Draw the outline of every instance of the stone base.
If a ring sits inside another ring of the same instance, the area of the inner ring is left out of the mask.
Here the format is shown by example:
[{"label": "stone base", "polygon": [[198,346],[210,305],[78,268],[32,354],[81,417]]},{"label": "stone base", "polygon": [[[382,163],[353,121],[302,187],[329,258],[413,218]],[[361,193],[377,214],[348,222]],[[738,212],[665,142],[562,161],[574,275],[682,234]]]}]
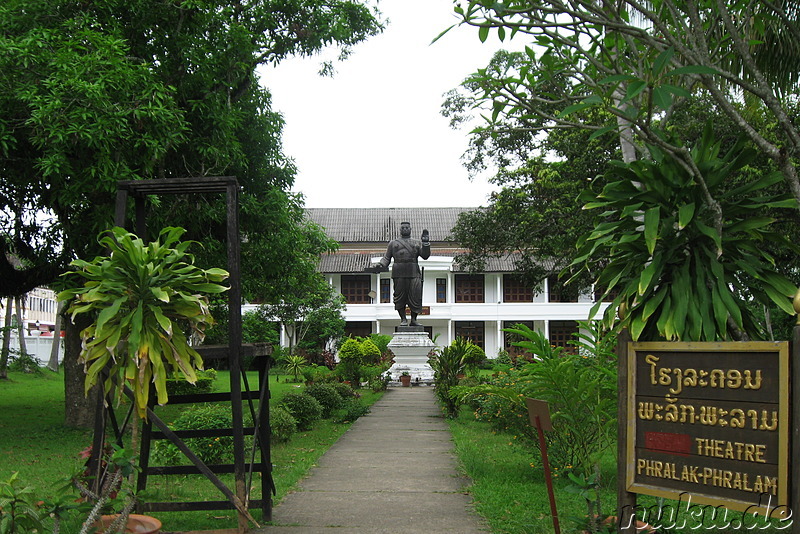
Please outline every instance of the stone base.
[{"label": "stone base", "polygon": [[397,327],[398,331],[393,334],[393,338],[387,346],[393,352],[395,364],[389,369],[393,381],[399,381],[399,377],[404,370],[412,376],[412,384],[422,381],[433,381],[433,371],[427,362],[429,352],[436,346],[425,332],[423,327]]},{"label": "stone base", "polygon": [[395,326],[395,333],[400,333],[419,332],[423,332],[425,331],[423,326]]}]

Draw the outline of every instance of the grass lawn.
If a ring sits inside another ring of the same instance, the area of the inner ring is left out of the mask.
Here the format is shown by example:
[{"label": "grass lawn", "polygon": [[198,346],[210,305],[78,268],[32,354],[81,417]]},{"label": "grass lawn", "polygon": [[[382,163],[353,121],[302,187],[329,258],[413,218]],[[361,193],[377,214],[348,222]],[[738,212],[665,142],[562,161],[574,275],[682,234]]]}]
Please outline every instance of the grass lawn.
[{"label": "grass lawn", "polygon": [[[476,511],[486,519],[494,534],[550,534],[554,532],[548,496],[538,444],[523,440],[502,432],[494,432],[487,423],[476,421],[469,410],[463,408],[458,418],[450,421],[457,455],[464,473],[472,479],[473,484],[469,490],[474,500]],[[677,511],[670,514],[670,508],[665,508],[665,517],[658,530],[659,534],[694,534],[700,532],[734,532],[755,531],[768,533],[787,532],[778,528],[777,523],[769,527],[761,517],[746,516],[744,523],[752,528],[731,529],[743,519],[743,513],[705,507],[703,513],[696,508],[687,512],[685,502],[682,507],[674,501],[663,501],[662,505],[674,507]],[[553,466],[555,494],[562,533],[577,533],[576,520],[586,517],[586,507],[581,497],[565,490],[572,483]],[[613,454],[608,454],[601,465],[602,485],[600,493],[604,510],[611,513],[616,507],[616,461]],[[659,503],[654,497],[639,495],[638,504],[648,509],[656,510]]]},{"label": "grass lawn", "polygon": [[[84,462],[77,454],[92,442],[91,431],[64,428],[64,394],[63,375],[45,369],[40,377],[11,372],[8,380],[0,380],[0,478],[5,482],[16,470],[24,485],[33,487],[39,499],[51,499],[57,496],[59,488],[65,486],[70,475],[80,470]],[[324,420],[317,423],[312,431],[296,433],[289,442],[272,446],[273,477],[277,488],[276,504],[298,482],[318,459],[350,426]],[[154,500],[218,500],[224,497],[202,476],[167,477],[152,477],[148,482],[148,492]],[[235,513],[224,511],[167,513],[158,513],[166,531],[232,528],[236,526]],[[285,376],[270,376],[271,405],[277,404],[286,392],[301,389],[298,384],[285,383]],[[168,423],[174,420],[185,407],[176,405],[157,409],[158,415]],[[220,371],[215,385],[217,390],[226,391],[229,380],[228,372]],[[370,405],[383,394],[361,390],[362,403]],[[63,526],[62,532],[77,532],[78,521]],[[260,481],[253,479],[254,499],[259,497]],[[251,386],[257,383],[257,373],[248,376]]]}]

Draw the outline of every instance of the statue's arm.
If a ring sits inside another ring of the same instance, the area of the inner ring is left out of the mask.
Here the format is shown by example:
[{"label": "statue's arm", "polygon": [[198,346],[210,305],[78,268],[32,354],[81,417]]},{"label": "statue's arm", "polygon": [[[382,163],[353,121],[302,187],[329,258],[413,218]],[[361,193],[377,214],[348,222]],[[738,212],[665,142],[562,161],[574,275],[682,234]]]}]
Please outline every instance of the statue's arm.
[{"label": "statue's arm", "polygon": [[391,241],[387,247],[387,250],[383,258],[380,259],[378,263],[373,264],[363,270],[366,272],[376,273],[388,271],[388,267],[391,261],[393,254],[393,249]]}]

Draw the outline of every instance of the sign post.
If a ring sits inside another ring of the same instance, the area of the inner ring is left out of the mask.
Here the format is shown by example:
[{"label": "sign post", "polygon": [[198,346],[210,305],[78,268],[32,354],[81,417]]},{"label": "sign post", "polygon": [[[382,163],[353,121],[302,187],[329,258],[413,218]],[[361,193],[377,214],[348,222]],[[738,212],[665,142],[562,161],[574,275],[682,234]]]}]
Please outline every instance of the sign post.
[{"label": "sign post", "polygon": [[546,485],[548,490],[549,499],[555,534],[560,534],[560,529],[549,463],[548,459],[546,442],[544,438],[544,431],[552,431],[552,426],[548,404],[544,401],[530,398],[526,398],[526,403],[531,425],[537,429]]}]

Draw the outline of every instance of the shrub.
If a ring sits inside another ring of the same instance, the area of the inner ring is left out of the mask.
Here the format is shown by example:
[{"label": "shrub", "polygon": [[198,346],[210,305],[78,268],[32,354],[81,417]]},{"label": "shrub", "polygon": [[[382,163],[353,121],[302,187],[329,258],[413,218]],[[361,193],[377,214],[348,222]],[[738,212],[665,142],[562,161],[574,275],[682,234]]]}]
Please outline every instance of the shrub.
[{"label": "shrub", "polygon": [[285,394],[280,404],[289,411],[292,416],[297,420],[297,426],[298,430],[310,430],[315,422],[321,419],[323,409],[319,402],[313,397],[305,393],[292,392]]},{"label": "shrub", "polygon": [[303,369],[302,373],[305,381],[308,383],[312,383],[325,382],[329,381],[332,374],[332,372],[327,366],[313,365],[309,365]]},{"label": "shrub", "polygon": [[31,354],[13,349],[9,349],[8,368],[11,371],[38,375],[42,374],[41,368],[37,359],[32,356]]},{"label": "shrub", "polygon": [[362,404],[360,400],[356,398],[351,398],[347,400],[342,408],[336,411],[332,419],[336,423],[346,423],[354,421],[360,417],[369,413],[370,413],[370,408]]},{"label": "shrub", "polygon": [[334,410],[342,406],[344,402],[343,398],[339,394],[337,390],[332,384],[320,383],[315,383],[306,387],[305,393],[316,399],[320,404],[322,408],[322,418],[329,418]]},{"label": "shrub", "polygon": [[381,357],[381,352],[379,348],[370,338],[364,340],[361,344],[362,361],[367,364],[376,364],[380,361]]},{"label": "shrub", "polygon": [[270,419],[271,437],[273,441],[279,443],[288,441],[297,429],[297,421],[285,407],[281,406],[277,406],[270,411]]},{"label": "shrub", "polygon": [[332,384],[340,396],[343,400],[347,400],[358,396],[355,391],[350,385],[340,382],[334,382]]},{"label": "shrub", "polygon": [[217,377],[217,373],[215,369],[206,369],[208,370],[197,371],[197,380],[195,384],[191,384],[181,377],[167,378],[166,385],[168,395],[185,395],[199,393],[210,393],[213,389],[213,384]]},{"label": "shrub", "polygon": [[[213,403],[208,403],[192,406],[182,413],[170,426],[174,430],[232,429],[232,416],[230,406],[225,404]],[[219,437],[210,437],[188,438],[184,440],[188,447],[206,464],[216,464],[229,462],[233,460],[233,436],[221,436]],[[154,443],[153,453],[156,460],[167,465],[174,465],[182,463],[183,455],[176,446],[167,440],[159,440]]]}]

